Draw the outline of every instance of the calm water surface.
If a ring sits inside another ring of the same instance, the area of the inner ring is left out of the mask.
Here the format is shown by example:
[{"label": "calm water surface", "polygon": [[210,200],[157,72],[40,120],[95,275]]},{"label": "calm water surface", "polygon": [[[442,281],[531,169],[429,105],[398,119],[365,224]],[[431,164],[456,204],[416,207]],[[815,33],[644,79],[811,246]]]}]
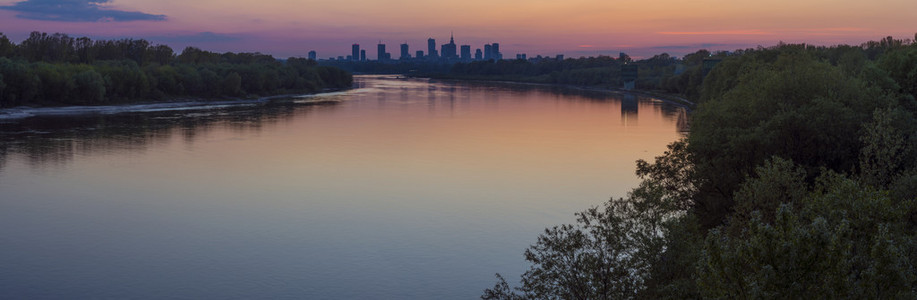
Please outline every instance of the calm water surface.
[{"label": "calm water surface", "polygon": [[685,110],[653,99],[532,86],[407,80],[388,77],[358,77],[352,91],[297,100],[209,109],[61,117],[40,117],[0,123],[0,298],[29,299],[51,298],[220,299],[267,298],[350,299],[473,299],[493,284],[496,271],[514,283],[527,266],[521,254],[545,227],[574,221],[573,213],[623,195],[638,182],[633,173],[635,160],[660,155],[685,126]]}]

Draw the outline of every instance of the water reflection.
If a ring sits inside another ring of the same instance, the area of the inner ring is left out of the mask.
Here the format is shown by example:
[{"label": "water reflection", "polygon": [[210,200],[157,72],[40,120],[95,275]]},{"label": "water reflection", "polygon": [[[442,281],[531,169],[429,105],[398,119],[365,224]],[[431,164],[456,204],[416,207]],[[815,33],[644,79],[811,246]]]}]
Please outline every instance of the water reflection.
[{"label": "water reflection", "polygon": [[252,105],[195,111],[126,113],[111,115],[63,116],[44,116],[0,123],[0,171],[10,155],[22,155],[33,168],[65,165],[79,155],[90,156],[114,151],[123,152],[142,152],[152,147],[167,144],[178,134],[186,145],[193,145],[198,137],[218,128],[240,133],[256,133],[282,122],[286,122],[296,116],[305,114],[319,106],[325,109],[332,109],[337,102],[332,101],[303,103],[281,100],[261,105]]},{"label": "water reflection", "polygon": [[[332,109],[337,102],[300,103],[281,100],[264,104],[195,111],[130,113],[111,115],[34,117],[0,124],[0,172],[10,155],[23,155],[32,167],[62,166],[78,155],[90,155],[114,150],[139,152],[171,141],[177,133],[187,145],[192,145],[198,137],[216,128],[223,128],[238,132],[257,132],[313,110],[315,105],[321,105],[323,109]],[[515,100],[551,95],[564,102],[620,103],[622,126],[637,126],[641,106],[649,106],[654,112],[675,120],[677,130],[684,133],[689,129],[687,112],[682,106],[632,94],[619,94],[600,91],[553,86],[508,83],[444,81],[390,77],[358,77],[354,84],[355,91],[365,91],[338,97],[351,98],[365,97],[367,93],[374,97],[380,107],[388,105],[409,105],[419,88],[425,90],[429,114],[455,115],[457,109],[472,109],[474,95],[480,94],[485,103],[497,104],[509,91]],[[386,101],[395,94],[400,103],[390,103]]]},{"label": "water reflection", "polygon": [[573,213],[622,195],[637,184],[633,161],[659,156],[687,125],[685,109],[653,99],[546,86],[455,82],[385,77],[358,77],[353,90],[316,99],[333,100],[337,104],[303,105],[293,101],[192,111],[33,118],[0,125],[0,240],[7,241],[0,249],[0,294],[15,299],[50,298],[381,299],[470,299],[492,285],[494,271],[515,279],[526,268],[519,254],[543,228],[573,221]]}]

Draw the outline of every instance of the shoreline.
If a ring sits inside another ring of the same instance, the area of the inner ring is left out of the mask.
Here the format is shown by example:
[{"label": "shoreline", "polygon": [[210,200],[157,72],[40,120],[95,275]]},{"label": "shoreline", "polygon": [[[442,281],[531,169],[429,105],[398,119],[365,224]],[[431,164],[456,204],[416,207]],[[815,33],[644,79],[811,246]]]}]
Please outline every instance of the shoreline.
[{"label": "shoreline", "polygon": [[632,90],[626,90],[622,88],[612,88],[593,86],[582,86],[567,84],[562,84],[544,83],[520,81],[489,79],[468,79],[452,77],[444,77],[422,76],[415,77],[407,76],[409,78],[425,78],[435,80],[474,82],[485,82],[502,83],[524,85],[542,86],[547,87],[559,87],[579,90],[618,94],[636,94],[683,106],[690,110],[696,109],[696,103],[690,101],[679,95],[653,91],[636,89]]},{"label": "shoreline", "polygon": [[107,115],[136,112],[149,112],[195,110],[215,109],[238,106],[248,106],[264,104],[275,100],[286,99],[304,104],[319,104],[336,101],[328,100],[298,102],[313,97],[334,95],[351,89],[332,89],[318,93],[304,94],[284,94],[261,97],[226,99],[184,98],[179,98],[168,101],[150,102],[140,102],[109,105],[91,106],[87,105],[34,107],[24,106],[0,109],[0,121],[16,121],[32,117],[47,116]]}]

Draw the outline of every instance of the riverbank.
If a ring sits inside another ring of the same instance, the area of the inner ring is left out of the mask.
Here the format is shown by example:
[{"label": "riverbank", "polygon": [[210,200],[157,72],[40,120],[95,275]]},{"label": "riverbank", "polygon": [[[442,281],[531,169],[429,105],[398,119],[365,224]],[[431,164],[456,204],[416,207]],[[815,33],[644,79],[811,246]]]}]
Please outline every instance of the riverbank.
[{"label": "riverbank", "polygon": [[405,76],[416,78],[427,78],[437,80],[467,82],[494,82],[514,84],[553,87],[557,87],[581,90],[608,93],[619,95],[626,94],[634,94],[653,98],[683,106],[691,111],[696,107],[696,103],[689,100],[680,95],[662,92],[661,91],[639,90],[635,89],[629,90],[604,86],[583,86],[567,84],[559,84],[536,82],[531,82],[508,79],[504,80],[497,78],[486,79],[476,78],[466,78],[454,76],[428,75],[414,77],[406,74]]},{"label": "riverbank", "polygon": [[350,89],[330,89],[321,93],[307,94],[285,94],[252,98],[241,98],[218,100],[195,98],[176,99],[164,102],[142,102],[126,104],[95,106],[66,106],[44,107],[32,107],[24,106],[0,109],[0,121],[11,121],[39,116],[72,116],[76,115],[111,114],[145,112],[179,111],[186,110],[207,110],[238,106],[260,105],[274,101],[288,100],[300,104],[324,104],[338,101],[327,99],[312,99],[323,96],[331,96],[343,93]]}]

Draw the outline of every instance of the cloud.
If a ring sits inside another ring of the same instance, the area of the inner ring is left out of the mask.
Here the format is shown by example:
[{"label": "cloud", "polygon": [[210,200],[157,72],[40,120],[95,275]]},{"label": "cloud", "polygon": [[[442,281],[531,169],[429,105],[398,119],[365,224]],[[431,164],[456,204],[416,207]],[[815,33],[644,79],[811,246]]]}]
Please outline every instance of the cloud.
[{"label": "cloud", "polygon": [[141,12],[108,9],[104,6],[112,0],[26,0],[6,6],[0,6],[0,9],[17,12],[16,17],[24,19],[69,22],[115,22],[138,21],[144,20],[151,21],[161,21],[166,19],[165,15],[148,14]]}]

